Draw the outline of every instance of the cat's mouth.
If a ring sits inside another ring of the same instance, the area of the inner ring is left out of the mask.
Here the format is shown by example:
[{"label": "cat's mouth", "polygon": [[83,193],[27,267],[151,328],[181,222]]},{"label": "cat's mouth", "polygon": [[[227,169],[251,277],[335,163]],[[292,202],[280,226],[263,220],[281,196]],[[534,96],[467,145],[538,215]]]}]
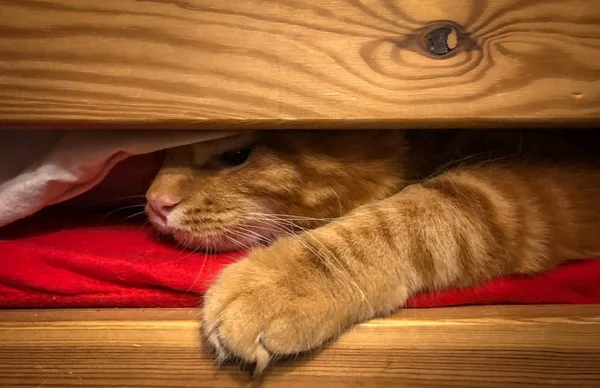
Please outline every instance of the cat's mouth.
[{"label": "cat's mouth", "polygon": [[218,253],[244,250],[267,245],[274,241],[278,234],[275,229],[267,227],[256,222],[242,222],[227,228],[219,228],[219,231],[205,231],[195,230],[185,225],[178,225],[165,218],[161,217],[148,206],[146,209],[149,221],[160,235],[173,241],[186,249],[199,252],[212,253]]},{"label": "cat's mouth", "polygon": [[184,230],[174,229],[167,235],[179,245],[189,250],[212,254],[244,250],[260,246],[266,245],[270,242],[260,237],[248,236],[243,237],[230,235],[225,233],[219,234],[205,235]]}]

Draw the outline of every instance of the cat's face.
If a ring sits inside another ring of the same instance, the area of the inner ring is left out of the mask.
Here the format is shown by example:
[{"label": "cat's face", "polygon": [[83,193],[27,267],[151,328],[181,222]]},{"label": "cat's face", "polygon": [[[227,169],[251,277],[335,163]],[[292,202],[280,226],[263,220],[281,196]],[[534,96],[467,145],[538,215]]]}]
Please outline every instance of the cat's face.
[{"label": "cat's face", "polygon": [[397,131],[263,131],[259,132],[244,132],[237,136],[172,149],[167,152],[166,160],[147,193],[148,203],[146,208],[150,221],[162,233],[172,236],[177,242],[190,248],[211,251],[235,250],[271,241],[280,235],[320,225],[366,203],[387,197],[398,191],[403,186],[403,135]]}]

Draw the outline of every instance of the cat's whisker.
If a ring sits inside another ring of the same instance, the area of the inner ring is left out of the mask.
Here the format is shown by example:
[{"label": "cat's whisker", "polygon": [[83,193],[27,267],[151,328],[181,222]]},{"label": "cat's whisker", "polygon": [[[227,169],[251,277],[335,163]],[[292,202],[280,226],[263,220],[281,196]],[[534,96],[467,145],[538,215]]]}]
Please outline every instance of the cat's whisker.
[{"label": "cat's whisker", "polygon": [[[258,229],[267,231],[273,234],[275,234],[269,238],[277,239],[278,237],[275,232],[283,232],[284,235],[294,236],[297,235],[296,231],[293,229],[297,229],[294,223],[281,219],[264,219],[256,218],[255,220],[260,222],[261,224],[251,226],[255,229]],[[284,229],[285,226],[293,226],[289,229]],[[262,237],[270,237],[263,234]],[[244,228],[239,226],[236,228]]]},{"label": "cat's whisker", "polygon": [[[296,218],[284,218],[273,214],[253,213],[245,213],[248,214],[254,214],[253,219],[258,220],[265,222],[275,222],[279,221],[288,223],[292,221],[303,220],[325,221],[332,222],[357,217],[370,216],[376,212],[365,212],[359,209],[354,212],[356,213],[350,216],[345,216],[338,218],[327,219],[325,218],[320,219],[318,218],[308,218],[310,217],[294,219]],[[385,210],[395,211],[396,209],[392,207],[388,208],[379,206],[376,211],[387,211]],[[416,230],[444,230],[446,229],[440,228],[416,228]],[[405,230],[412,230],[412,228],[405,227]],[[299,228],[300,226],[294,223],[294,225]]]},{"label": "cat's whisker", "polygon": [[113,202],[129,199],[144,199],[145,201],[146,195],[132,195],[130,196],[125,196],[109,198],[97,201],[95,201],[85,205],[86,206],[92,206],[100,204]]},{"label": "cat's whisker", "polygon": [[[194,288],[200,277],[204,269],[207,260],[209,255],[209,252],[204,252],[204,256],[201,267],[196,276],[194,280],[190,286],[185,292],[184,295],[186,295]],[[194,250],[189,254],[193,254],[197,252],[197,250]]]},{"label": "cat's whisker", "polygon": [[203,273],[205,266],[209,256],[214,256],[217,254],[218,250],[215,242],[209,242],[208,250],[206,255],[204,257],[202,265],[200,269],[199,275]]},{"label": "cat's whisker", "polygon": [[[141,195],[139,196],[130,196],[111,198],[101,200],[87,203],[75,203],[68,205],[75,209],[82,209],[87,210],[92,209],[103,210],[108,210],[107,207],[114,203],[114,204],[125,203],[131,203],[131,200],[138,199],[144,199],[144,207],[146,200],[145,202],[146,195]],[[137,204],[133,206],[138,206]],[[100,205],[100,207],[97,206]]]},{"label": "cat's whisker", "polygon": [[[179,252],[181,254],[185,253],[183,256],[175,260],[170,262],[171,263],[175,263],[184,260],[189,257],[198,253],[199,249],[199,247],[193,248],[190,252],[190,247],[191,237],[190,239],[189,237],[184,240],[184,244],[180,244],[182,247]],[[189,252],[184,252],[187,251]]]},{"label": "cat's whisker", "polygon": [[[257,233],[256,232],[242,227],[238,227],[234,232],[233,230],[230,232],[240,237],[245,237],[257,241],[270,244],[274,241],[276,237],[271,238]],[[250,249],[258,247],[252,244],[247,243],[245,248]],[[268,229],[269,231],[272,229]]]},{"label": "cat's whisker", "polygon": [[107,213],[102,217],[100,221],[102,222],[111,215],[121,211],[143,207],[145,208],[146,203],[142,204],[130,205],[121,207],[114,209]]},{"label": "cat's whisker", "polygon": [[141,212],[137,212],[128,216],[123,219],[123,221],[125,221],[138,216],[145,214],[145,211],[139,211]]},{"label": "cat's whisker", "polygon": [[[257,247],[256,246],[242,241],[236,240],[238,245],[241,249],[245,251],[249,251]],[[242,239],[245,237],[250,237],[239,232],[234,235]]]},{"label": "cat's whisker", "polygon": [[[492,163],[500,165],[500,161],[506,160],[510,159],[509,156],[503,156],[491,157],[493,154],[493,152],[483,152],[477,153],[458,159],[452,160],[440,166],[436,169],[429,175],[423,178],[426,180],[438,175],[449,169],[458,168],[470,162],[470,168],[480,168]],[[423,179],[415,181],[417,183],[423,180]],[[475,160],[477,164],[473,163]]]},{"label": "cat's whisker", "polygon": [[245,244],[240,241],[237,240],[229,235],[229,234],[233,234],[234,236],[243,237],[249,237],[230,229],[221,226],[220,229],[224,234],[223,235],[235,244],[240,247],[244,250],[251,248],[250,244]]},{"label": "cat's whisker", "polygon": [[[252,221],[258,221],[258,225],[252,225],[252,228],[257,229],[268,231],[273,236],[269,236],[264,233],[260,236],[264,238],[274,239],[273,240],[278,238],[277,232],[284,232],[284,235],[288,235],[293,236],[297,234],[294,229],[296,229],[295,224],[287,220],[279,218],[268,218],[254,217]],[[290,229],[283,229],[284,226],[290,226]],[[235,228],[245,228],[242,226],[238,226]],[[257,231],[251,231],[255,233]]]},{"label": "cat's whisker", "polygon": [[147,220],[141,225],[140,226],[138,230],[141,231],[148,229],[150,226],[151,228],[150,222],[151,221]]},{"label": "cat's whisker", "polygon": [[319,218],[303,216],[286,214],[266,213],[248,212],[244,214],[252,216],[260,216],[285,219],[307,220],[308,221],[332,221],[340,218]]},{"label": "cat's whisker", "polygon": [[[239,247],[243,250],[246,250],[250,248],[250,246],[246,244],[243,244],[243,243],[228,235],[225,235],[226,238]],[[232,233],[231,231],[230,233]]]},{"label": "cat's whisker", "polygon": [[186,235],[186,236],[182,242],[178,240],[177,241],[177,245],[179,248],[179,254],[184,254],[184,252],[189,250],[189,243],[191,239],[191,237]]},{"label": "cat's whisker", "polygon": [[[273,242],[276,237],[277,236],[274,236],[270,237],[265,234],[261,234],[254,231],[250,229],[244,228],[243,226],[239,226],[235,229],[237,230],[241,230],[246,232],[249,233],[249,237],[255,238],[256,240],[261,241],[265,241],[270,243]],[[272,231],[274,230],[267,228],[262,228],[258,227],[258,228],[273,232]]]},{"label": "cat's whisker", "polygon": [[144,203],[142,204],[137,204],[124,206],[114,209],[107,213],[107,215],[113,214],[113,213],[126,210],[129,209],[142,208],[146,206],[146,204]]},{"label": "cat's whisker", "polygon": [[[283,219],[289,221],[309,221],[326,222],[330,222],[338,220],[354,218],[363,216],[366,213],[360,213],[361,209],[359,208],[353,211],[354,214],[350,214],[342,215],[341,217],[325,218],[310,217],[304,216],[285,214],[267,213],[263,213],[249,212],[244,214],[254,217],[257,216],[268,218]],[[390,208],[389,210],[394,210],[394,208]]]}]

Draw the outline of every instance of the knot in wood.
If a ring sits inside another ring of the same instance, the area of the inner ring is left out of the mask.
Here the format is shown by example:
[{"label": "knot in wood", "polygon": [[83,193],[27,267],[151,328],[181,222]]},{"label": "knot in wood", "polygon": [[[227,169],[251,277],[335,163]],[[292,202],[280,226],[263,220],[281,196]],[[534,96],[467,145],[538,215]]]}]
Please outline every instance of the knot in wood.
[{"label": "knot in wood", "polygon": [[449,53],[457,47],[458,43],[458,31],[452,24],[445,24],[430,30],[426,37],[426,44],[429,51],[435,55],[443,56]]}]

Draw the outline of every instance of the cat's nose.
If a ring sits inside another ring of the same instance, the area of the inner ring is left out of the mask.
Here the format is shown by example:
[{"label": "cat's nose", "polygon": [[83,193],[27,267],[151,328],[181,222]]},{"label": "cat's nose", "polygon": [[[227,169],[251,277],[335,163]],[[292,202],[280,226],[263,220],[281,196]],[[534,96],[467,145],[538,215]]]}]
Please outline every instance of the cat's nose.
[{"label": "cat's nose", "polygon": [[147,195],[147,202],[152,211],[158,216],[162,218],[162,219],[166,219],[169,213],[181,202],[181,198],[176,196],[168,195]]}]

